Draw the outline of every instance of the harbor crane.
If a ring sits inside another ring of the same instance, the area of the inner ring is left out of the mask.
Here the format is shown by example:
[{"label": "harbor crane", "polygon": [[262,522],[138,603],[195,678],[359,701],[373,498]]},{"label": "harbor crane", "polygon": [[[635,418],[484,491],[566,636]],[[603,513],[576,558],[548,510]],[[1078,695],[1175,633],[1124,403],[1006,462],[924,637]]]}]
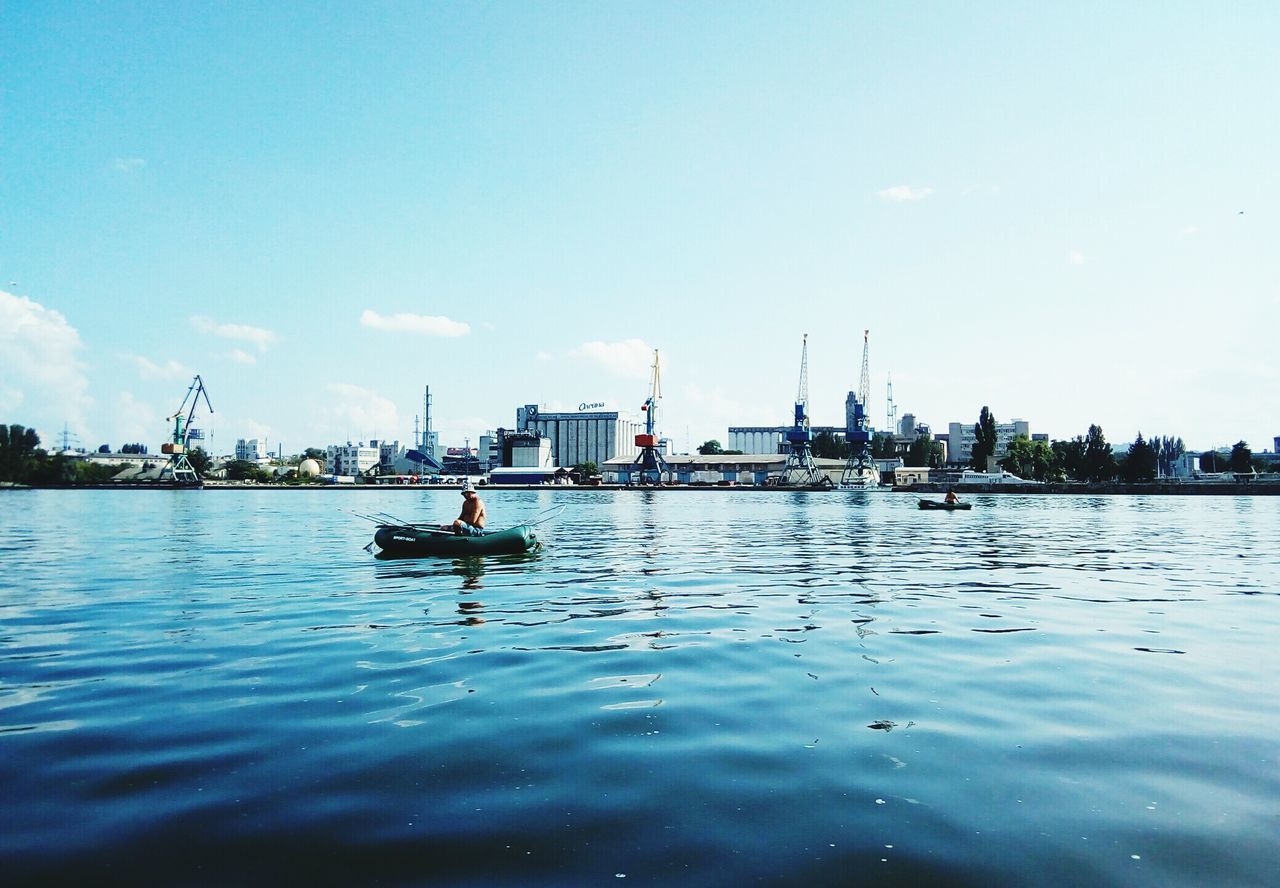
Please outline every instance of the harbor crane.
[{"label": "harbor crane", "polygon": [[201,376],[197,374],[190,385],[187,393],[176,412],[167,418],[173,425],[171,441],[162,445],[161,452],[170,456],[168,463],[161,469],[160,481],[169,481],[182,486],[201,486],[202,480],[188,459],[190,440],[203,440],[203,431],[191,425],[199,402],[202,396],[210,414],[214,412]]},{"label": "harbor crane", "polygon": [[812,455],[812,433],[807,412],[808,391],[807,332],[803,338],[799,386],[794,408],[793,427],[786,432],[785,437],[788,449],[786,463],[778,482],[780,486],[797,487],[831,487],[832,481],[818,469]]},{"label": "harbor crane", "polygon": [[869,330],[864,330],[864,345],[858,391],[855,397],[852,391],[846,405],[846,440],[849,450],[841,481],[841,488],[859,488],[875,486],[879,483],[879,472],[872,459],[870,451],[871,431],[869,419],[866,410],[870,392],[869,357]]},{"label": "harbor crane", "polygon": [[660,485],[664,483],[663,476],[671,480],[671,470],[658,446],[658,439],[656,434],[658,405],[661,394],[659,351],[655,349],[651,377],[650,395],[641,408],[645,416],[645,433],[635,435],[635,445],[639,450],[632,464],[632,472],[636,474],[638,483],[642,485]]}]

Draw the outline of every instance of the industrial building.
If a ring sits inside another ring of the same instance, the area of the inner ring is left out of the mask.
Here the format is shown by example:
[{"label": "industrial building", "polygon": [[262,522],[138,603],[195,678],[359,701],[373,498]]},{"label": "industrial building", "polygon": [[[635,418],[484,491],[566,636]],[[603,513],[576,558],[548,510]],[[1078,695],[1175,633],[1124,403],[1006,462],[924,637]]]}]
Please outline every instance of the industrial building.
[{"label": "industrial building", "polygon": [[[772,454],[753,454],[675,455],[667,458],[673,479],[677,484],[692,485],[707,485],[762,486],[776,482],[784,473],[788,458],[786,453]],[[639,470],[631,458],[617,457],[601,465],[604,484],[633,484],[638,482]],[[814,458],[814,464],[818,472],[834,484],[839,482],[845,466],[845,460]],[[874,460],[879,472],[888,475],[901,464],[901,459]]]},{"label": "industrial building", "polygon": [[571,467],[591,460],[599,466],[616,457],[634,458],[637,452],[635,437],[644,431],[644,425],[639,419],[617,411],[608,410],[605,404],[583,402],[577,411],[541,412],[536,404],[528,404],[516,410],[516,431],[534,433],[550,440],[553,465],[563,467]]},{"label": "industrial building", "polygon": [[[746,454],[777,454],[785,452],[785,437],[792,427],[788,426],[750,426],[734,427],[728,428],[728,442],[725,446],[726,450],[736,450]],[[815,436],[827,432],[843,442],[846,432],[846,428],[828,426],[810,426],[810,432]]]},{"label": "industrial building", "polygon": [[238,461],[246,461],[255,463],[259,463],[265,461],[266,457],[262,450],[259,439],[238,439],[235,446],[235,459]]}]

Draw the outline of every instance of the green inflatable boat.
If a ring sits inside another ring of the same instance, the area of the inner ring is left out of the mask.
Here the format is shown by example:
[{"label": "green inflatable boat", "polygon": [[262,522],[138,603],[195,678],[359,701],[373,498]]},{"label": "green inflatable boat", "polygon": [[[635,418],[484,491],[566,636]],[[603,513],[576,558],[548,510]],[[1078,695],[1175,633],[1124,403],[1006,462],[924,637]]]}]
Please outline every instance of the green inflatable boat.
[{"label": "green inflatable boat", "polygon": [[375,533],[374,542],[385,555],[395,557],[412,557],[439,556],[458,557],[524,553],[539,544],[531,524],[522,524],[509,528],[485,533],[479,536],[454,534],[451,530],[442,530],[438,526],[402,525],[381,525]]},{"label": "green inflatable boat", "polygon": [[942,510],[946,511],[965,510],[969,510],[973,507],[971,503],[963,503],[959,502],[953,503],[924,499],[920,499],[918,506],[920,510]]}]

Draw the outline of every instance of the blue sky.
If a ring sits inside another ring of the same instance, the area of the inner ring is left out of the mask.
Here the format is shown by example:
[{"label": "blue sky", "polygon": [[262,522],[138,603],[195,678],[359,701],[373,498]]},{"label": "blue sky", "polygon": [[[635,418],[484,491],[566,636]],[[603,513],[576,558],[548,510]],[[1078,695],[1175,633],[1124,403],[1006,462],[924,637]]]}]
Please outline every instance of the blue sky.
[{"label": "blue sky", "polygon": [[219,452],[255,435],[294,451],[350,439],[411,438],[425,383],[434,392],[434,423],[449,444],[513,421],[518,404],[568,408],[592,400],[636,411],[647,395],[649,354],[662,350],[664,430],[682,450],[738,424],[785,424],[797,389],[801,335],[810,339],[810,412],[815,424],[841,424],[845,391],[856,388],[864,329],[871,329],[872,419],[883,427],[888,373],[899,408],[943,432],[950,421],[973,422],[982,406],[1057,438],[1081,434],[1095,421],[1117,445],[1138,433],[1181,435],[1195,449],[1245,440],[1262,451],[1280,431],[1280,247],[1280,7],[1273,3],[991,4],[260,4],[70,4],[8,1],[0,14],[0,420],[34,426],[52,443],[66,423],[85,445],[160,442],[194,372],[204,375],[216,413],[206,422]]}]

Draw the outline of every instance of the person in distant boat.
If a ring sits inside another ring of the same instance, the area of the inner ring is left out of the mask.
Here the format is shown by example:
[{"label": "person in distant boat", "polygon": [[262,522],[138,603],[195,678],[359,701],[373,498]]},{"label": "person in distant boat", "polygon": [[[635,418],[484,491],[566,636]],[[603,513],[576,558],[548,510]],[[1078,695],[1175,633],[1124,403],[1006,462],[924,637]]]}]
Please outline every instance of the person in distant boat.
[{"label": "person in distant boat", "polygon": [[945,504],[955,504],[959,502],[958,497],[953,488],[949,488],[944,499]]},{"label": "person in distant boat", "polygon": [[453,532],[460,535],[481,535],[486,522],[486,512],[484,503],[468,480],[464,485],[461,492],[464,499],[464,503],[459,518],[452,523]]}]

